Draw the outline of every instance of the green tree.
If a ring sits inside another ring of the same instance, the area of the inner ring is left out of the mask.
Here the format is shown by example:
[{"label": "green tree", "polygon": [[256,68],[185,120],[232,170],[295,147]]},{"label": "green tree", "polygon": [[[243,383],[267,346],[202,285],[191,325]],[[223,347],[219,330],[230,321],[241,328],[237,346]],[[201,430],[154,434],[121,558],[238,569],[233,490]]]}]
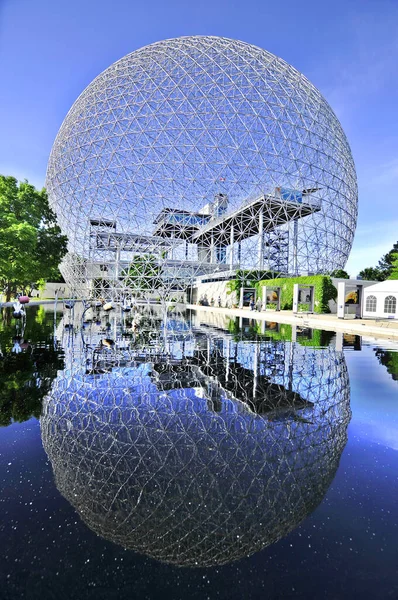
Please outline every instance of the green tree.
[{"label": "green tree", "polygon": [[382,257],[379,261],[377,268],[385,275],[384,279],[388,279],[393,269],[393,264],[395,259],[398,252],[398,240],[393,246],[393,248]]},{"label": "green tree", "polygon": [[342,269],[336,269],[329,275],[334,278],[338,278],[349,279],[350,277],[348,273]]},{"label": "green tree", "polygon": [[390,278],[390,276],[393,272],[397,270],[396,265],[396,259],[398,252],[398,240],[393,246],[393,248],[382,257],[379,261],[377,267],[369,267],[362,270],[359,275],[363,279],[381,281],[383,281]]},{"label": "green tree", "polygon": [[161,288],[163,284],[162,275],[162,270],[156,259],[153,255],[146,255],[136,256],[131,263],[126,273],[122,274],[125,278],[125,284],[132,290],[138,293],[148,290]]},{"label": "green tree", "polygon": [[373,267],[368,267],[359,272],[359,277],[360,277],[365,280],[376,281],[383,281],[385,278],[384,274],[377,268]]},{"label": "green tree", "polygon": [[44,188],[40,191],[26,181],[20,183],[13,177],[0,175],[0,286],[5,292],[7,302],[18,289],[23,289],[42,279],[59,278],[58,266],[67,250],[67,238],[62,234],[56,220],[56,215],[49,206],[47,193]]},{"label": "green tree", "polygon": [[398,252],[396,252],[393,256],[392,264],[391,265],[391,270],[388,279],[393,280],[398,280]]}]

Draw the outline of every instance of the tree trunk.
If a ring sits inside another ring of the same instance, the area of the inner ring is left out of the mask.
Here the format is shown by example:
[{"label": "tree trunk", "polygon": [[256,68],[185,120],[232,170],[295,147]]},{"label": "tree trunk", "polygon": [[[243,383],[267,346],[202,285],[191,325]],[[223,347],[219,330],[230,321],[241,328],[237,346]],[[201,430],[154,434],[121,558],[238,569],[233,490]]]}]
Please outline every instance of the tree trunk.
[{"label": "tree trunk", "polygon": [[6,302],[9,302],[11,299],[12,288],[11,287],[11,282],[8,282],[6,288]]}]

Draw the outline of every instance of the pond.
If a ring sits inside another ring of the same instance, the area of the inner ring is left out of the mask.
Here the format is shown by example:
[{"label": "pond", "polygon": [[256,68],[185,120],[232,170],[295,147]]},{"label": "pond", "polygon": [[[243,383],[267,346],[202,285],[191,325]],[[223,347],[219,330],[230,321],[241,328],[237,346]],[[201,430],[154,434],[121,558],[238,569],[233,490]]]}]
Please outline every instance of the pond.
[{"label": "pond", "polygon": [[46,306],[28,308],[25,320],[16,320],[5,310],[0,327],[0,544],[1,550],[0,599],[161,599],[398,598],[398,344],[250,319],[232,319],[219,315],[172,311],[165,315],[152,308],[133,314],[82,307],[78,302],[73,308]]}]

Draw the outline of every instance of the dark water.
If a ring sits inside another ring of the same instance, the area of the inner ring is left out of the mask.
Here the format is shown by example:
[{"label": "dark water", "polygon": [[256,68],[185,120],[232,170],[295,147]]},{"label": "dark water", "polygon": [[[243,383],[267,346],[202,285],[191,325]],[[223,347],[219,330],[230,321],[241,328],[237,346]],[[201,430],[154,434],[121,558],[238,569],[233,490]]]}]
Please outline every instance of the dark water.
[{"label": "dark water", "polygon": [[196,315],[169,314],[165,321],[156,313],[146,313],[136,328],[130,315],[85,313],[76,305],[74,315],[57,313],[55,327],[53,309],[29,307],[25,324],[6,315],[0,330],[0,524],[0,599],[109,599],[373,598],[398,598],[398,345],[256,321],[199,321]]}]

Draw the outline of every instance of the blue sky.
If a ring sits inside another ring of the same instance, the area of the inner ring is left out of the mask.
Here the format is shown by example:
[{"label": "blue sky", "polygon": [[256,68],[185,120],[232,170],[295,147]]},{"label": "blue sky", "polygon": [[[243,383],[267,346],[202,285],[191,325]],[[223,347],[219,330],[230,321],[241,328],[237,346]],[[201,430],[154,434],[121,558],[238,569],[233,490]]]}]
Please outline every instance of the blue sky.
[{"label": "blue sky", "polygon": [[354,276],[361,268],[375,264],[381,255],[389,250],[398,237],[398,211],[397,207],[398,165],[398,0],[200,0],[56,0],[0,0],[0,63],[1,67],[0,118],[0,173],[26,178],[39,187],[44,184],[47,161],[54,138],[67,112],[77,97],[93,78],[116,60],[142,46],[163,39],[182,35],[209,34],[235,38],[258,45],[283,58],[305,74],[327,99],[339,118],[348,137],[356,164],[359,184],[359,219],[353,250],[346,269]]}]

